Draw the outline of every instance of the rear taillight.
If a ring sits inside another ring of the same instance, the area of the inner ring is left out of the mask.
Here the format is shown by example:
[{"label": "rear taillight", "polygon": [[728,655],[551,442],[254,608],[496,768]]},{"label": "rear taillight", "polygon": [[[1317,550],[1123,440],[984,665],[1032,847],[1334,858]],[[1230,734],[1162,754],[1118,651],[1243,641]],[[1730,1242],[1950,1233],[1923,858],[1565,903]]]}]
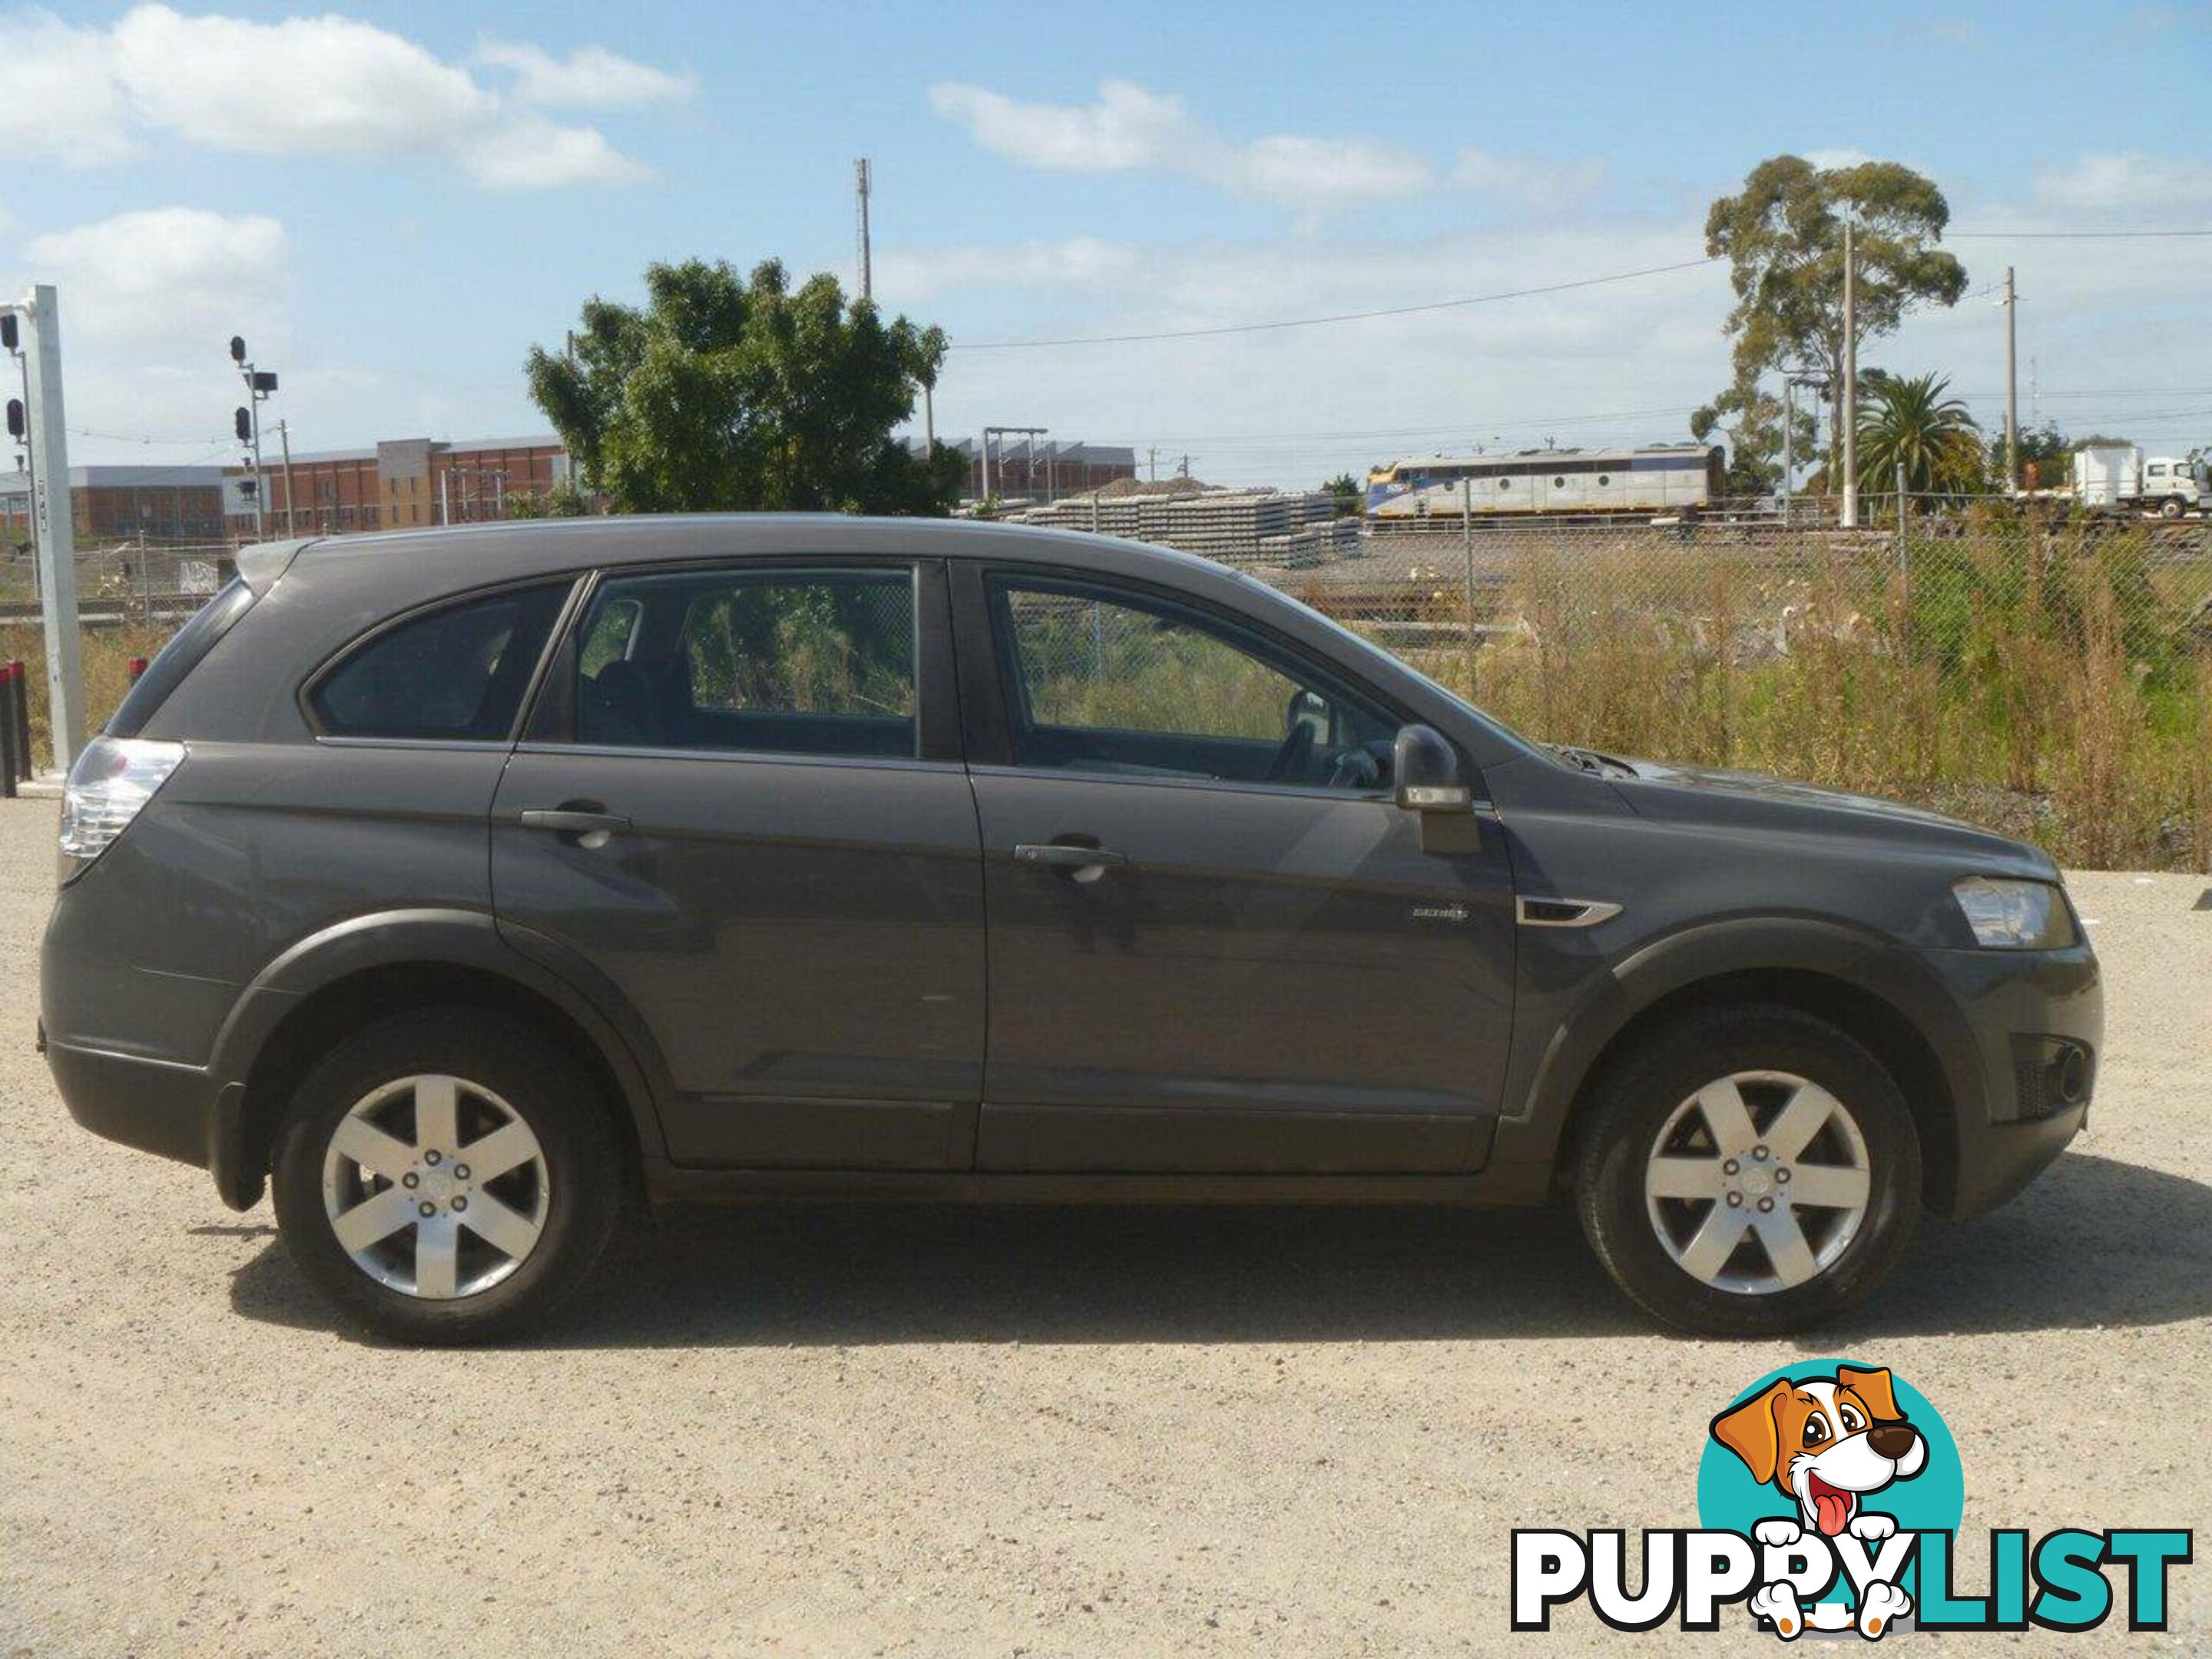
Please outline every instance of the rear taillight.
[{"label": "rear taillight", "polygon": [[88,865],[112,843],[184,759],[184,745],[172,742],[101,737],[88,744],[72,766],[64,791],[58,836],[65,878]]}]

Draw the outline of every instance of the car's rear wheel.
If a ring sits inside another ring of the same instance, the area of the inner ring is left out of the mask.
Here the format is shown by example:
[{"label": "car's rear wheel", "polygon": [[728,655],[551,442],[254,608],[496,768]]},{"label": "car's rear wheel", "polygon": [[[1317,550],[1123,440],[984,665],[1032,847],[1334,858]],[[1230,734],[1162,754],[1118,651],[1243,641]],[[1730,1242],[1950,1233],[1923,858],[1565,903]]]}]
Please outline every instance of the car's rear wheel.
[{"label": "car's rear wheel", "polygon": [[598,1091],[559,1048],[523,1023],[474,1011],[435,1008],[393,1016],[333,1048],[301,1083],[279,1133],[274,1160],[274,1199],[283,1237],[302,1272],[345,1316],[381,1335],[416,1342],[468,1342],[507,1335],[542,1319],[580,1285],[605,1249],[621,1206],[620,1147]]},{"label": "car's rear wheel", "polygon": [[1652,1317],[1677,1329],[1714,1335],[1770,1335],[1814,1324],[1861,1301],[1889,1271],[1908,1243],[1921,1200],[1922,1163],[1917,1127],[1893,1079],[1865,1047],[1840,1029],[1790,1008],[1735,1005],[1704,1011],[1638,1048],[1602,1079],[1579,1131],[1576,1178],[1580,1218],[1595,1251],[1625,1292]]}]

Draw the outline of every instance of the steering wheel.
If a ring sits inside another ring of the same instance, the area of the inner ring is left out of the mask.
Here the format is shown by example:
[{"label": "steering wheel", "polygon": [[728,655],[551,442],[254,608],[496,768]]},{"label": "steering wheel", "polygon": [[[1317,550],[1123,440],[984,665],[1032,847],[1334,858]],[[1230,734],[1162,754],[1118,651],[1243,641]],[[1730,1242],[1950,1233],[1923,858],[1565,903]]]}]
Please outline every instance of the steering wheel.
[{"label": "steering wheel", "polygon": [[1314,749],[1315,738],[1310,725],[1301,721],[1292,726],[1271,762],[1267,775],[1267,781],[1279,782],[1291,778],[1303,770]]}]

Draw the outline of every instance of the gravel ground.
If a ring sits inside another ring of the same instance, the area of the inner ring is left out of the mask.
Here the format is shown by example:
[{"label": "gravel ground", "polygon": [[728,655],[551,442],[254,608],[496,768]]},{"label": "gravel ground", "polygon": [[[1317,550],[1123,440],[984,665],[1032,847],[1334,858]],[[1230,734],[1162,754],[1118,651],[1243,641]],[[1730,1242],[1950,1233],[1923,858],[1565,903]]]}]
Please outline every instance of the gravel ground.
[{"label": "gravel ground", "polygon": [[[1892,1366],[1936,1399],[1966,1459],[1968,1526],[2212,1525],[2212,917],[2203,878],[2084,874],[2074,884],[2107,965],[2111,1022],[2095,1127],[2021,1201],[1973,1226],[1931,1223],[1887,1291],[1847,1326],[1802,1344],[1693,1344],[1654,1335],[1610,1291],[1565,1213],[798,1210],[671,1213],[543,1344],[507,1352],[418,1352],[367,1346],[336,1331],[287,1262],[264,1209],[232,1216],[200,1174],[94,1140],[69,1121],[29,1042],[54,809],[28,801],[1,806],[0,1104],[0,1651],[13,1655],[518,1653],[1509,1652],[1505,1554],[1513,1526],[1693,1525],[1695,1472],[1706,1419],[1761,1371],[1838,1352]],[[2212,1540],[2198,1540],[2198,1565],[2176,1571],[2172,1634],[1954,1638],[1974,1650],[2212,1651]],[[1613,1635],[1577,1606],[1549,1645],[1572,1652],[1717,1640]]]}]

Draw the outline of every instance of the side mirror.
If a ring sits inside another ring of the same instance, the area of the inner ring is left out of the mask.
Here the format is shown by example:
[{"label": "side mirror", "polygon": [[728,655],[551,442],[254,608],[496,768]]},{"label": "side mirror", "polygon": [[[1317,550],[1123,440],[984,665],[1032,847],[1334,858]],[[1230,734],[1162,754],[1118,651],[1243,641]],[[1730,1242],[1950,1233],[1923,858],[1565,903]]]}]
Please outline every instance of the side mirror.
[{"label": "side mirror", "polygon": [[1400,729],[1394,743],[1393,778],[1396,805],[1403,809],[1425,813],[1463,813],[1472,810],[1472,788],[1466,780],[1458,751],[1433,727],[1414,723]]}]

